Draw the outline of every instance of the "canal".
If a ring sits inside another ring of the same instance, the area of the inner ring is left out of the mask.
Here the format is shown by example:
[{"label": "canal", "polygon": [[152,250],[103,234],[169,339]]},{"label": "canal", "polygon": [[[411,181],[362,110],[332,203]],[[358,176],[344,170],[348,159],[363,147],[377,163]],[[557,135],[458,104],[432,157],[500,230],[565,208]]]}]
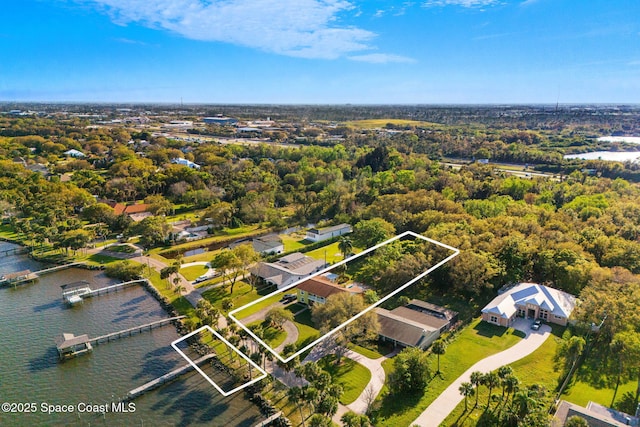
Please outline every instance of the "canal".
[{"label": "canal", "polygon": [[[94,289],[116,283],[99,272],[79,269],[68,269],[41,277],[36,283],[0,289],[0,401],[35,405],[37,409],[34,413],[14,413],[0,412],[0,425],[5,426],[213,426],[253,426],[262,419],[258,409],[240,393],[224,399],[198,374],[194,372],[134,400],[135,410],[121,413],[79,412],[79,408],[91,405],[109,405],[131,390],[184,364],[184,360],[171,348],[170,343],[179,337],[173,326],[165,326],[140,334],[95,346],[92,353],[64,362],[58,360],[54,339],[64,332],[93,337],[162,319],[168,317],[157,301],[142,287],[134,286],[121,291],[88,299],[74,307],[67,307],[62,301],[60,285],[86,279]],[[0,258],[0,275],[26,269],[36,271],[43,266],[22,254]],[[44,405],[69,405],[65,409],[74,408],[74,412],[46,414],[42,412]],[[0,242],[0,250],[10,249],[13,245]]]}]

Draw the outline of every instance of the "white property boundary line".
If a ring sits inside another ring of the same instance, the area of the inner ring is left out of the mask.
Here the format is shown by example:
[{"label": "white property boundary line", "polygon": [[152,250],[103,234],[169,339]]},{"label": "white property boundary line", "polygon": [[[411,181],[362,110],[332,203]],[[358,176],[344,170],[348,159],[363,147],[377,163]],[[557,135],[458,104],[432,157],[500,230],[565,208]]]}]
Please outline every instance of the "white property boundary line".
[{"label": "white property boundary line", "polygon": [[[411,231],[407,231],[396,236],[370,248],[356,255],[343,260],[309,276],[303,278],[281,289],[279,289],[246,305],[231,311],[228,315],[233,320],[255,340],[263,346],[279,360],[284,363],[291,361],[295,357],[300,355],[320,342],[327,338],[381,304],[396,294],[410,286],[455,257],[461,252],[458,249],[416,233]],[[288,290],[309,279],[325,273],[348,262],[358,257],[362,256],[387,244],[407,236],[410,236],[427,241],[441,247],[445,248],[454,252],[453,254],[447,257],[416,277],[407,282],[391,293],[378,301],[327,333],[306,346],[297,352],[285,359],[265,342],[254,334],[253,332],[234,316],[234,314],[262,301],[274,295]]]},{"label": "white property boundary line", "polygon": [[[217,332],[212,329],[208,324],[172,342],[171,346],[198,372],[217,390],[224,396],[227,397],[263,379],[269,374],[237,348],[229,342]],[[177,343],[181,342],[198,333],[202,332],[204,330],[208,330],[247,361],[251,366],[256,368],[262,375],[253,379],[247,383],[237,387],[229,391],[225,391],[219,387],[216,383],[197,366],[191,358],[186,355],[177,347]]]}]

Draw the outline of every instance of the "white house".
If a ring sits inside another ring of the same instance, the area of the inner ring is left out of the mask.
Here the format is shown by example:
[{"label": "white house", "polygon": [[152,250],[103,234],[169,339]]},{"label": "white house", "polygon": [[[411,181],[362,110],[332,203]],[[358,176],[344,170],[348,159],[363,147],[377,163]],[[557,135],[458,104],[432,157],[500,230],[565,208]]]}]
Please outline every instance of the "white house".
[{"label": "white house", "polygon": [[70,149],[70,150],[64,152],[65,155],[69,157],[80,158],[86,157],[85,154],[78,150],[74,149]]},{"label": "white house", "polygon": [[329,227],[321,228],[313,228],[307,231],[306,235],[306,239],[315,242],[326,240],[334,237],[344,235],[352,232],[352,229],[351,225],[343,223],[338,225]]},{"label": "white house", "polygon": [[276,285],[278,289],[285,287],[324,268],[326,264],[323,260],[318,260],[300,253],[294,253],[283,257],[273,263],[261,262],[249,269],[251,274],[260,279],[266,283]]},{"label": "white house", "polygon": [[193,169],[199,169],[202,167],[201,166],[193,162],[183,158],[176,158],[172,160],[172,163],[183,165]]},{"label": "white house", "polygon": [[520,283],[495,298],[486,306],[482,310],[482,319],[490,323],[508,327],[515,321],[516,317],[539,319],[564,326],[576,305],[576,298],[568,293],[549,287],[533,283]]}]

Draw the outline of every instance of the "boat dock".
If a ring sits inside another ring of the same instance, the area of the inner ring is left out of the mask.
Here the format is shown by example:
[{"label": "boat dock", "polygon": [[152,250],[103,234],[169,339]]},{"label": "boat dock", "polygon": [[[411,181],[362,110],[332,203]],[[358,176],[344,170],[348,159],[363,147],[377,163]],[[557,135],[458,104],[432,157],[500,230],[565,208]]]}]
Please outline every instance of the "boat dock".
[{"label": "boat dock", "polygon": [[[172,371],[141,386],[128,392],[126,399],[131,400],[170,381],[175,379],[185,373],[194,369],[192,365],[188,364]],[[208,354],[194,361],[195,364],[199,366],[204,362],[212,358],[216,357],[215,354]]]},{"label": "boat dock", "polygon": [[52,267],[34,272],[27,270],[14,273],[10,273],[0,277],[0,285],[16,285],[28,282],[35,281],[39,277],[43,275],[68,268],[79,265],[83,265],[85,262],[75,262],[71,263]]},{"label": "boat dock", "polygon": [[84,281],[63,285],[61,286],[63,290],[63,298],[68,304],[73,305],[82,301],[83,299],[101,295],[112,292],[116,292],[127,287],[137,284],[146,282],[146,279],[138,279],[104,287],[95,290],[91,289],[88,282]]},{"label": "boat dock", "polygon": [[164,319],[138,326],[122,330],[112,333],[93,338],[88,337],[86,334],[78,336],[72,334],[64,333],[61,339],[56,339],[56,345],[61,359],[72,357],[88,352],[92,350],[92,345],[97,345],[124,337],[131,336],[135,333],[140,333],[144,331],[169,324],[176,320],[185,318],[185,315]]}]

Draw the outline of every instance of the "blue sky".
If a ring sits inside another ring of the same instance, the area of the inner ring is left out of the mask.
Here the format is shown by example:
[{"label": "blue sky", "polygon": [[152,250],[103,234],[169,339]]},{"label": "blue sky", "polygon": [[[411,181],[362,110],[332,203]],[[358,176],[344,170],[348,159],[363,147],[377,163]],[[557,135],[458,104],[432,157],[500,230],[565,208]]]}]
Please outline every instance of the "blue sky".
[{"label": "blue sky", "polygon": [[294,0],[22,0],[4,2],[0,20],[0,101],[176,102],[195,103],[349,103],[360,104],[383,103],[640,103],[640,0],[424,0],[420,1]]}]

